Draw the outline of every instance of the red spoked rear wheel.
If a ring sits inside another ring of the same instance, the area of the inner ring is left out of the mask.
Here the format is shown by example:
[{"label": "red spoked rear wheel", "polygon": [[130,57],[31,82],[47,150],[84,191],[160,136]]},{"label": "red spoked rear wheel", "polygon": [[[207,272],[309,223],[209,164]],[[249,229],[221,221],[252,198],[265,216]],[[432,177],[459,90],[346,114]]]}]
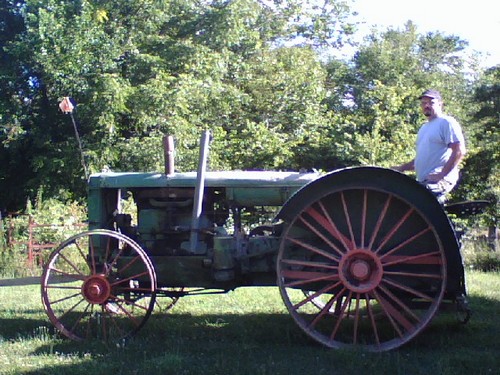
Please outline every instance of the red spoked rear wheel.
[{"label": "red spoked rear wheel", "polygon": [[439,308],[446,286],[446,259],[442,244],[435,228],[415,206],[392,193],[372,188],[348,188],[332,192],[318,199],[313,198],[288,224],[283,234],[277,261],[278,283],[282,297],[290,313],[296,322],[309,336],[331,348],[361,347],[370,351],[383,351],[397,348],[410,340],[426,327]]}]

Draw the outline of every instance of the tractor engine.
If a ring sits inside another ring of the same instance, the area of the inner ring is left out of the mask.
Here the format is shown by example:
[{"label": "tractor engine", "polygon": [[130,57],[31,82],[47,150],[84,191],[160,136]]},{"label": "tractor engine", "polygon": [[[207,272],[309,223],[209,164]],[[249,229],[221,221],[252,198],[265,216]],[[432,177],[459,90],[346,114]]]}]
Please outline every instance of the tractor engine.
[{"label": "tractor engine", "polygon": [[[184,255],[189,254],[191,225],[193,212],[193,202],[194,188],[153,188],[133,191],[134,199],[137,205],[138,222],[137,229],[138,240],[149,255]],[[195,254],[205,254],[208,248],[212,248],[214,235],[222,231],[229,212],[212,199],[218,196],[212,190],[211,194],[205,194],[203,202],[203,209],[199,221],[198,245]]]}]

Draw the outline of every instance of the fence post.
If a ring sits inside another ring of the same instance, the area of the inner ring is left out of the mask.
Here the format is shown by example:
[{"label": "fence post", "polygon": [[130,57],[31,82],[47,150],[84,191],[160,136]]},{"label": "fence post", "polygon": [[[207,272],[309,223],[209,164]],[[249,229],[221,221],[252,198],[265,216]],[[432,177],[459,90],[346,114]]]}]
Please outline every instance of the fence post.
[{"label": "fence post", "polygon": [[34,222],[32,215],[29,215],[28,224],[28,265],[31,269],[33,265],[33,260],[34,256],[33,251],[33,231],[34,225],[33,220]]},{"label": "fence post", "polygon": [[494,225],[488,227],[488,235],[487,239],[488,245],[491,251],[498,251],[497,246],[499,237],[498,234],[498,228]]},{"label": "fence post", "polygon": [[1,210],[0,213],[0,251],[5,251],[7,248],[7,240],[5,236],[4,224]]}]

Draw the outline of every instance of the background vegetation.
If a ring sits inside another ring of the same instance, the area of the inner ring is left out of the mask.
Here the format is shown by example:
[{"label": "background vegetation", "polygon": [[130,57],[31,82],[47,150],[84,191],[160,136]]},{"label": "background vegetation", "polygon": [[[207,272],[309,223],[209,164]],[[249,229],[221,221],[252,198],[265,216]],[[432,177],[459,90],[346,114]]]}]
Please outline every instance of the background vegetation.
[{"label": "background vegetation", "polygon": [[457,36],[438,33],[420,34],[410,20],[403,30],[374,30],[349,60],[334,57],[356,31],[356,20],[349,8],[350,1],[328,0],[321,3],[297,0],[275,1],[249,0],[82,0],[66,2],[55,0],[5,0],[0,5],[0,165],[0,210],[11,212],[25,209],[27,200],[34,201],[39,194],[62,201],[83,201],[87,185],[71,120],[57,109],[61,99],[69,95],[78,106],[74,114],[82,141],[85,162],[91,173],[107,168],[117,171],[163,171],[161,139],[164,134],[175,134],[178,169],[193,170],[196,166],[199,136],[203,129],[211,129],[213,137],[210,165],[212,169],[332,169],[343,166],[365,164],[388,166],[411,159],[416,131],[423,121],[416,97],[429,86],[443,91],[447,111],[457,117],[465,129],[469,151],[463,170],[463,182],[454,195],[455,200],[487,198],[495,203],[485,217],[489,226],[498,222],[499,160],[500,66],[483,69],[476,56],[463,53],[468,42]]}]

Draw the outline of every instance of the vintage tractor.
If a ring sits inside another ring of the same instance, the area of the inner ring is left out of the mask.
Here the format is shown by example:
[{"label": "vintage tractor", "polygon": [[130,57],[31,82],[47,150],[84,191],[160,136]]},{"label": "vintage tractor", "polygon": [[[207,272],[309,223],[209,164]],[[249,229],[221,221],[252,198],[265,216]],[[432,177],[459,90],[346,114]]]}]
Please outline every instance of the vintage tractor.
[{"label": "vintage tractor", "polygon": [[[384,351],[399,347],[420,333],[444,305],[456,306],[468,318],[463,264],[454,228],[443,208],[429,191],[410,177],[391,170],[375,167],[346,168],[326,174],[312,173],[256,171],[211,172],[206,170],[209,133],[203,133],[198,172],[187,173],[101,173],[90,176],[88,203],[89,230],[68,239],[53,251],[46,264],[42,278],[42,300],[48,316],[57,329],[71,339],[80,340],[96,337],[122,341],[137,332],[149,318],[159,297],[167,297],[169,308],[181,297],[205,293],[226,292],[242,286],[277,286],[288,311],[300,328],[313,339],[331,348],[359,347],[371,351]],[[274,220],[266,222],[258,215],[273,208],[276,212]],[[132,212],[123,212],[123,201],[126,197],[136,207]]]}]

